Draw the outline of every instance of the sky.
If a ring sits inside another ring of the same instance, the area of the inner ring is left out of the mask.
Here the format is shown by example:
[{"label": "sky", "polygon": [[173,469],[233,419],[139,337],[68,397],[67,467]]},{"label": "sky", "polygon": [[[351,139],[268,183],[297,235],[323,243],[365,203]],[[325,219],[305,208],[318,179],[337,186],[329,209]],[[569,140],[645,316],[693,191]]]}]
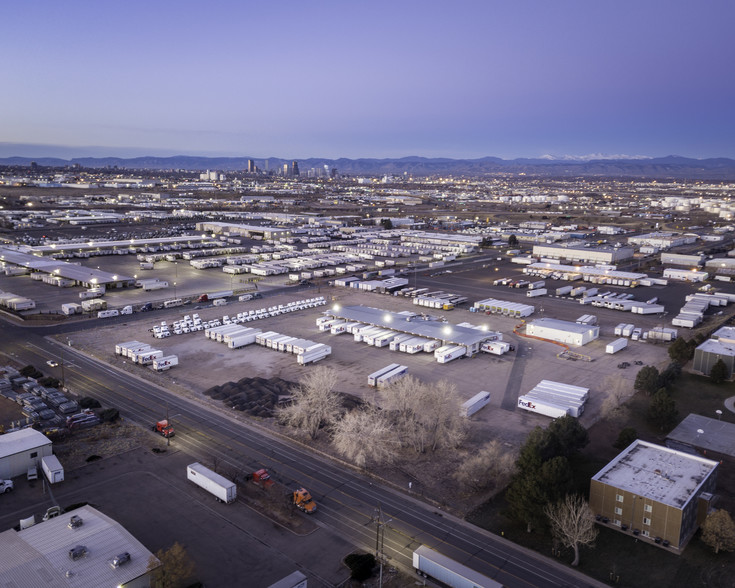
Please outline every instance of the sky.
[{"label": "sky", "polygon": [[0,156],[94,156],[187,155],[302,158],[426,156],[460,158],[610,155],[637,156],[735,157],[735,34],[735,3],[731,0],[617,0],[613,2],[582,0],[342,0],[334,1],[166,0],[110,2],[95,0],[14,0],[4,3],[0,56]]}]

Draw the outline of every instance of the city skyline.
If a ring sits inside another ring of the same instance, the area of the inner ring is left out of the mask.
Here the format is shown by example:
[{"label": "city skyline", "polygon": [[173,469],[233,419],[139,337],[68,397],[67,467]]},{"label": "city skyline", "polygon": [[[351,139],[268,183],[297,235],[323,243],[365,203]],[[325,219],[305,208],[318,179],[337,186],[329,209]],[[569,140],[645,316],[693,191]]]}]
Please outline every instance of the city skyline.
[{"label": "city skyline", "polygon": [[61,6],[48,1],[8,6],[8,21],[16,24],[0,40],[0,49],[10,57],[5,64],[6,90],[0,98],[0,157],[168,156],[181,155],[305,158],[389,158],[411,156],[460,158],[572,156],[655,157],[674,155],[696,158],[735,157],[733,104],[735,81],[725,71],[735,46],[728,29],[735,6],[720,0],[702,6],[686,0],[646,6],[627,1],[608,6],[573,1],[561,5],[467,1],[453,4],[451,11],[441,2],[347,4],[334,2],[265,4],[224,0],[202,7],[192,2],[128,3],[113,10],[106,5],[74,3]]}]

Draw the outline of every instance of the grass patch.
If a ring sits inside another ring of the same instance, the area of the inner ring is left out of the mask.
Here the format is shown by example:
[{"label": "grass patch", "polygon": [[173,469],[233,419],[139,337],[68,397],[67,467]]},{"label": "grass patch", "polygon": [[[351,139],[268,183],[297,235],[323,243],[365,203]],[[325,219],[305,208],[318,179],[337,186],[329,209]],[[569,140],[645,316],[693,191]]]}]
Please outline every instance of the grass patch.
[{"label": "grass patch", "polygon": [[[735,573],[735,553],[721,553],[716,555],[702,543],[698,532],[681,555],[653,545],[644,540],[636,541],[633,536],[600,526],[595,548],[582,548],[579,570],[605,584],[635,588],[674,588],[683,587],[733,588]],[[592,444],[569,461],[574,472],[576,491],[588,496],[590,478],[620,452],[611,446],[621,428],[627,426],[635,428],[640,439],[662,444],[668,431],[661,431],[649,424],[646,418],[650,397],[643,393],[636,393],[627,404],[627,418],[615,423],[600,422],[589,430]],[[567,549],[555,550],[552,536],[548,530],[543,529],[528,533],[525,525],[507,517],[507,504],[503,493],[471,512],[466,518],[470,522],[567,565],[573,560],[573,552]],[[735,394],[733,383],[713,384],[708,378],[683,372],[681,377],[669,388],[679,413],[678,423],[690,413],[716,418],[715,410],[723,410],[721,420],[735,423],[735,415],[724,408],[722,401]],[[724,462],[719,473],[717,493],[721,495],[720,507],[733,511],[735,486],[732,462]]]}]

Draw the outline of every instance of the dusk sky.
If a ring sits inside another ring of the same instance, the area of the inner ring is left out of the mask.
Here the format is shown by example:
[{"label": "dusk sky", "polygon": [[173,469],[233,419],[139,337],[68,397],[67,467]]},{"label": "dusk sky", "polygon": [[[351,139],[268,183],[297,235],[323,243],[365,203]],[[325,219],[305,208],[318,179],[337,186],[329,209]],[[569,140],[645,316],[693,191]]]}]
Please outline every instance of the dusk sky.
[{"label": "dusk sky", "polygon": [[123,2],[37,0],[4,3],[0,53],[0,156],[196,155],[307,158],[428,156],[460,158],[606,155],[716,157],[735,157],[735,34],[735,3],[731,0],[619,0],[611,3],[586,0],[494,0],[248,1],[127,0]]}]

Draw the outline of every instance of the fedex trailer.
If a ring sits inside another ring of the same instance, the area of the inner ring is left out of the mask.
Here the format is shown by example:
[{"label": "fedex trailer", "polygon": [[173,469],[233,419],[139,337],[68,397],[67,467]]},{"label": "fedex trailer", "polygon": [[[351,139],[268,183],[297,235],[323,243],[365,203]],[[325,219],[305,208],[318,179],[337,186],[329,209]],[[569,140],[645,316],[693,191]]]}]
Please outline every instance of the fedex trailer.
[{"label": "fedex trailer", "polygon": [[374,372],[368,376],[368,385],[374,388],[377,384],[377,379],[382,376],[394,370],[401,365],[397,363],[393,363],[389,365]]},{"label": "fedex trailer", "polygon": [[465,356],[467,353],[467,348],[464,346],[456,346],[448,345],[439,348],[434,351],[434,355],[438,363],[447,363],[455,359]]},{"label": "fedex trailer", "polygon": [[490,401],[490,393],[486,391],[482,391],[477,394],[462,404],[460,410],[460,414],[465,417],[469,417],[491,402]]},{"label": "fedex trailer", "polygon": [[404,377],[408,372],[408,367],[404,365],[399,365],[399,366],[388,372],[380,376],[376,380],[376,387],[381,388],[388,386],[394,382]]},{"label": "fedex trailer", "polygon": [[518,407],[531,412],[535,412],[540,414],[554,418],[558,418],[569,414],[569,408],[564,406],[559,405],[548,402],[544,402],[524,396],[520,396],[518,399]]}]

